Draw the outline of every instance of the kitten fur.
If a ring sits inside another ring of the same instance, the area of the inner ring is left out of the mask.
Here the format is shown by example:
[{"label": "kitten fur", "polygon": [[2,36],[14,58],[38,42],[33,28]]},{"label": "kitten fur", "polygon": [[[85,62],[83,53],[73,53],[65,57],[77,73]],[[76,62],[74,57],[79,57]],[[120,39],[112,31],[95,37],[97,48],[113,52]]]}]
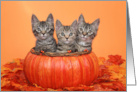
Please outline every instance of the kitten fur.
[{"label": "kitten fur", "polygon": [[76,41],[76,47],[79,53],[80,52],[81,52],[87,49],[90,53],[92,50],[92,41],[96,35],[97,33],[98,28],[100,21],[100,19],[96,19],[93,23],[90,24],[85,22],[83,15],[81,14],[78,20],[78,33]]},{"label": "kitten fur", "polygon": [[56,50],[56,42],[54,38],[53,39],[54,25],[54,20],[52,14],[49,14],[49,15],[46,21],[39,21],[35,15],[33,13],[31,21],[32,25],[32,30],[37,40],[36,43],[35,50],[40,52],[42,50],[46,52],[55,52]]},{"label": "kitten fur", "polygon": [[58,19],[56,22],[56,32],[58,40],[58,43],[56,52],[65,53],[69,50],[71,50],[71,52],[75,52],[76,48],[75,47],[75,43],[77,32],[77,20],[74,21],[70,26],[66,26],[62,25],[60,21]]}]

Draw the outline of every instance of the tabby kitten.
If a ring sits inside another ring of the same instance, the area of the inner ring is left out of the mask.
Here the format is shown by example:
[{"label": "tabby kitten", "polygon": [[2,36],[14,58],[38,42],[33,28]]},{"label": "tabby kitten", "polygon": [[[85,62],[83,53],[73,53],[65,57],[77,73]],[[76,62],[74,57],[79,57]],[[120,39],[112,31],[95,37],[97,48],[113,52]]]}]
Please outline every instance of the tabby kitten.
[{"label": "tabby kitten", "polygon": [[57,51],[56,52],[66,53],[67,51],[71,50],[71,52],[75,52],[76,48],[75,47],[75,43],[77,32],[77,20],[74,21],[70,26],[66,26],[62,25],[60,21],[58,19],[56,22],[56,32],[58,40]]},{"label": "tabby kitten", "polygon": [[46,52],[55,52],[56,50],[56,42],[54,38],[53,39],[54,25],[54,20],[52,14],[49,14],[49,15],[46,21],[39,21],[35,15],[32,15],[31,24],[32,22],[32,29],[35,36],[37,40],[36,43],[35,50],[39,52],[42,50]]},{"label": "tabby kitten", "polygon": [[79,52],[86,51],[87,51],[91,52],[92,50],[92,41],[96,35],[97,33],[98,28],[100,21],[100,19],[95,20],[94,22],[90,24],[85,22],[83,15],[81,14],[78,20],[78,35],[76,41],[76,47]]}]

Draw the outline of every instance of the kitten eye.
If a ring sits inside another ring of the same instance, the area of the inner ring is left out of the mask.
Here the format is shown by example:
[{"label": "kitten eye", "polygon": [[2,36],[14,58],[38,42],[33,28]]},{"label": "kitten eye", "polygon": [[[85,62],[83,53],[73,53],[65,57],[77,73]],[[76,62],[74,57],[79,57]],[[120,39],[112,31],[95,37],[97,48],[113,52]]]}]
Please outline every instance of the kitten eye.
[{"label": "kitten eye", "polygon": [[93,33],[94,32],[89,32],[88,35],[92,35]]},{"label": "kitten eye", "polygon": [[51,30],[48,28],[45,30],[48,32]]},{"label": "kitten eye", "polygon": [[37,30],[39,32],[42,30],[38,27]]},{"label": "kitten eye", "polygon": [[65,35],[62,31],[61,35],[64,36]]},{"label": "kitten eye", "polygon": [[73,34],[74,33],[70,33],[69,36],[72,36]]},{"label": "kitten eye", "polygon": [[79,28],[78,32],[82,33],[83,32],[83,28],[81,28],[83,27]]},{"label": "kitten eye", "polygon": [[83,28],[79,28],[79,31],[83,31]]},{"label": "kitten eye", "polygon": [[46,30],[49,30],[49,28],[46,28]]}]

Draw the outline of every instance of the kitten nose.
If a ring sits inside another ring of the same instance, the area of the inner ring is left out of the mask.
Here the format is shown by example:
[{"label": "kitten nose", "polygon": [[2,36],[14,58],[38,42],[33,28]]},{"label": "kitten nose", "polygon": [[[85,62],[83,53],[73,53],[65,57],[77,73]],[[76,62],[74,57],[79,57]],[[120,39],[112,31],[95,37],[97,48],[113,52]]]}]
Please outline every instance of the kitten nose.
[{"label": "kitten nose", "polygon": [[82,33],[84,36],[87,35],[87,32],[82,32]]},{"label": "kitten nose", "polygon": [[65,35],[65,38],[68,39],[69,37],[69,35]]},{"label": "kitten nose", "polygon": [[68,40],[68,37],[65,39]]},{"label": "kitten nose", "polygon": [[45,31],[41,31],[42,35],[43,34],[47,33]]},{"label": "kitten nose", "polygon": [[68,41],[69,36],[65,36],[65,37]]}]

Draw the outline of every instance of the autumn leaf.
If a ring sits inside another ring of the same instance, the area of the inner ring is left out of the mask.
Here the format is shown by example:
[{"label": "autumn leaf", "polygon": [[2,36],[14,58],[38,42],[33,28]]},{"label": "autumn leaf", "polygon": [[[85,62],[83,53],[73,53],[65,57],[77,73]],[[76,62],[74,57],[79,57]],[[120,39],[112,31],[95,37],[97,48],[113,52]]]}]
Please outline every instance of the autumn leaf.
[{"label": "autumn leaf", "polygon": [[9,80],[5,78],[1,80],[1,88],[9,84],[10,82],[11,81],[7,81]]},{"label": "autumn leaf", "polygon": [[120,57],[122,56],[118,55],[109,55],[108,58],[109,56],[108,62],[114,63],[114,64],[118,65],[122,64],[125,60]]}]

